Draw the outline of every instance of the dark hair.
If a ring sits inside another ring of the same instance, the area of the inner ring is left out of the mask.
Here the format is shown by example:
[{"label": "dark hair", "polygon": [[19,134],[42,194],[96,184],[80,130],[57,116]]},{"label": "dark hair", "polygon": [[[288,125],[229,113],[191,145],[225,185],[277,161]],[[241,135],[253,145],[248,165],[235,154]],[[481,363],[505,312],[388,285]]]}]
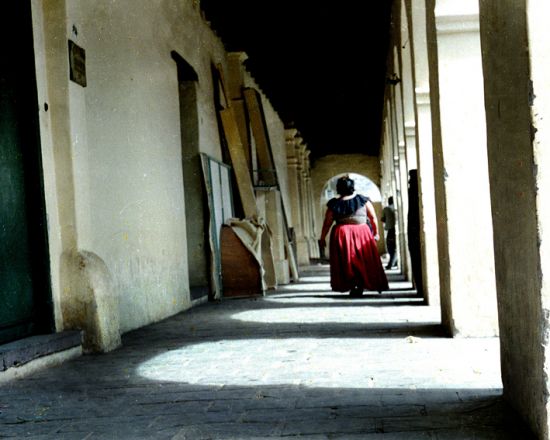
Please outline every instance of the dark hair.
[{"label": "dark hair", "polygon": [[352,195],[354,192],[354,180],[349,178],[348,176],[343,176],[337,180],[336,187],[336,192],[341,196],[345,196]]},{"label": "dark hair", "polygon": [[393,204],[394,202],[393,196],[390,196],[388,199],[388,204]]}]

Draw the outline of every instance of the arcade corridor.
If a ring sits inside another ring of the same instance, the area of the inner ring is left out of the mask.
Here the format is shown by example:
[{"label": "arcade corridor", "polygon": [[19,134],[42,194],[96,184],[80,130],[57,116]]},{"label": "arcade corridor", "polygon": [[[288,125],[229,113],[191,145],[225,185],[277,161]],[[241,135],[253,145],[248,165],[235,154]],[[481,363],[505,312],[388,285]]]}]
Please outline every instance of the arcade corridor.
[{"label": "arcade corridor", "polygon": [[0,405],[0,437],[44,439],[261,439],[273,437],[315,439],[479,439],[529,439],[502,401],[497,338],[451,339],[441,336],[437,308],[426,306],[393,274],[392,292],[355,299],[329,292],[327,266],[308,267],[299,285],[289,285],[264,298],[227,300],[200,306],[169,319],[124,335],[122,348],[105,355],[83,357],[2,387]]},{"label": "arcade corridor", "polygon": [[[540,440],[550,440],[550,147],[550,37],[548,32],[549,0],[396,0],[376,2],[205,0],[28,0],[2,2],[0,101],[0,437],[61,438],[259,438],[287,436],[318,438],[525,439],[508,406]],[[418,288],[417,296],[395,278],[392,291],[355,300],[329,292],[325,266],[310,266],[323,257],[319,244],[326,203],[334,197],[333,178],[347,174],[361,176],[371,185],[373,210],[380,217],[393,199],[397,221],[377,243],[381,255],[395,238],[401,276]],[[245,291],[258,298],[229,300]]]}]

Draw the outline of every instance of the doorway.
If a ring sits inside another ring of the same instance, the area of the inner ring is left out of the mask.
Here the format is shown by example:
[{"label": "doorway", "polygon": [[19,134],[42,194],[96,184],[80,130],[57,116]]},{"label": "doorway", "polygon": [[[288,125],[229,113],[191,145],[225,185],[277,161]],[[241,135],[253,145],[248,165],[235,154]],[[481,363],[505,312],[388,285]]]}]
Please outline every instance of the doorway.
[{"label": "doorway", "polygon": [[15,340],[34,334],[53,331],[53,326],[46,222],[39,135],[38,110],[30,2],[2,2],[1,15],[9,18],[10,25],[0,27],[0,44],[2,55],[0,62],[0,305],[0,344]]},{"label": "doorway", "polygon": [[207,233],[207,224],[205,216],[207,195],[204,188],[202,166],[199,151],[199,123],[197,105],[197,86],[198,76],[192,66],[183,59],[177,52],[173,51],[172,56],[177,66],[178,78],[183,171],[184,194],[185,200],[187,246],[190,292],[192,301],[206,298],[210,295],[210,280]]}]

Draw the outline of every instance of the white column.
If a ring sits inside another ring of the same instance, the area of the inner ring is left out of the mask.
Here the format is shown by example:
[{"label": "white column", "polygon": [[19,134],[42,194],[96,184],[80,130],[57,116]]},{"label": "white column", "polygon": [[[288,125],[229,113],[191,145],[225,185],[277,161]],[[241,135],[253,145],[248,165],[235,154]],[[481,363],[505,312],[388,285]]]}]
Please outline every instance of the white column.
[{"label": "white column", "polygon": [[452,335],[469,336],[490,336],[498,334],[492,229],[487,162],[486,136],[479,26],[479,10],[477,0],[428,0],[428,33],[430,65],[430,88],[432,96],[433,134],[435,157],[434,164],[442,309],[443,323]]},{"label": "white column", "polygon": [[429,304],[440,304],[439,277],[439,266],[437,244],[437,233],[434,186],[432,140],[432,131],[429,86],[429,72],[426,33],[426,11],[425,0],[412,1],[407,0],[407,14],[409,26],[409,36],[411,43],[414,78],[414,101],[416,108],[415,114],[416,119],[417,162],[420,206],[421,240],[423,279],[425,298]]},{"label": "white column", "polygon": [[309,229],[307,219],[307,210],[305,207],[306,191],[304,165],[304,156],[307,148],[300,137],[297,142],[297,148],[298,165],[297,172],[298,170],[299,203],[299,207],[300,235],[296,234],[297,250],[297,261],[299,265],[306,266],[310,264],[309,246],[308,239]]},{"label": "white column", "polygon": [[273,253],[273,257],[277,284],[288,284],[290,280],[289,262],[285,254],[285,243],[284,234],[286,234],[284,227],[284,222],[281,204],[281,198],[279,190],[273,190],[265,193],[265,202],[266,220],[271,230],[272,236],[271,244]]},{"label": "white column", "polygon": [[288,129],[285,131],[286,139],[287,154],[288,176],[288,188],[290,201],[292,225],[289,225],[293,228],[296,251],[296,256],[298,264],[300,264],[302,250],[298,245],[299,238],[303,236],[301,213],[299,166],[299,154],[297,146],[297,130],[293,129]]},{"label": "white column", "polygon": [[309,233],[308,237],[309,243],[309,252],[310,258],[319,258],[320,254],[318,240],[320,233],[315,230],[315,203],[316,197],[314,197],[312,185],[311,174],[310,152],[308,149],[307,153],[307,157],[304,165],[307,171],[306,178],[307,207],[308,215]]},{"label": "white column", "polygon": [[303,170],[303,186],[304,190],[303,205],[304,214],[305,214],[306,233],[305,237],[308,244],[308,251],[309,259],[314,258],[315,247],[318,247],[317,240],[314,235],[313,218],[311,194],[311,187],[310,164],[309,160],[310,150],[306,147],[304,151],[302,168]]},{"label": "white column", "polygon": [[413,43],[410,37],[409,27],[407,17],[407,9],[404,0],[402,0],[401,13],[400,53],[402,97],[403,102],[404,122],[404,129],[406,148],[407,170],[417,169],[416,122],[414,95],[414,81],[411,50]]},{"label": "white column", "polygon": [[497,3],[485,0],[480,2],[481,36],[487,121],[489,171],[491,186],[495,251],[495,264],[499,310],[502,376],[505,396],[508,401],[529,424],[539,439],[550,439],[550,389],[548,378],[550,367],[550,350],[548,342],[550,331],[550,231],[550,92],[547,85],[550,74],[550,40],[547,21],[550,14],[550,3],[545,0],[518,1],[502,0]]},{"label": "white column", "polygon": [[[409,281],[412,277],[406,232],[407,227],[408,197],[407,189],[408,175],[406,152],[404,118],[402,96],[400,82],[392,87],[392,113],[393,127],[394,165],[396,176],[396,196],[395,200],[397,215],[397,227],[396,233],[398,242],[399,256],[399,265],[402,272]],[[394,68],[397,72],[401,72],[397,47],[394,47]]]}]

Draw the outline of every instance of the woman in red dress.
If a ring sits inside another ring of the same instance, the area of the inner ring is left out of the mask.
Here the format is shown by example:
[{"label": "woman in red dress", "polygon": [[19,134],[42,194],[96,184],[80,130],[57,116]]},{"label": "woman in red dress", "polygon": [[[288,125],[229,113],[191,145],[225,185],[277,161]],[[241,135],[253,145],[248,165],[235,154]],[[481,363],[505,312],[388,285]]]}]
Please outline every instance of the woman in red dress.
[{"label": "woman in red dress", "polygon": [[326,245],[325,238],[333,223],[337,222],[332,230],[330,238],[330,262],[331,286],[333,291],[343,292],[350,291],[351,296],[361,296],[364,289],[379,292],[389,289],[387,280],[377,248],[378,232],[378,224],[373,206],[368,197],[355,193],[353,180],[345,176],[337,180],[336,190],[339,196],[330,200],[327,204],[327,209],[319,243],[323,249]]}]

